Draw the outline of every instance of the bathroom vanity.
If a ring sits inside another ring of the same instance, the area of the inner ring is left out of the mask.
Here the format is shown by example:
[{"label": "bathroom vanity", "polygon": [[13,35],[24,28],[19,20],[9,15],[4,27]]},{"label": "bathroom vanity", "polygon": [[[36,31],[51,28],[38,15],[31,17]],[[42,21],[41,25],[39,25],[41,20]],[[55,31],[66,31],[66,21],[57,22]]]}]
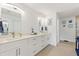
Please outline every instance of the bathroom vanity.
[{"label": "bathroom vanity", "polygon": [[[0,34],[0,56],[31,56],[35,55],[48,45],[48,34],[44,32],[40,33],[41,32],[35,32],[34,34],[28,33],[30,34],[26,34],[26,32],[22,32],[22,24],[23,26],[22,21],[23,19],[22,18],[24,14],[21,14],[24,12],[21,12],[22,11],[17,9],[19,8],[16,8],[12,6],[13,7],[7,7],[9,6],[5,7],[6,5],[0,8],[0,19],[2,27],[1,25],[0,27],[1,27],[0,31],[1,29]],[[30,27],[30,33],[31,31],[31,25]],[[20,11],[21,13],[19,13]],[[3,22],[3,26],[2,24]],[[33,30],[32,32],[34,32]],[[35,34],[36,33],[38,34]]]},{"label": "bathroom vanity", "polygon": [[21,37],[15,38],[11,39],[13,38],[7,38],[9,37],[5,38],[1,38],[3,39],[0,41],[0,56],[31,56],[35,55],[48,45],[48,37],[47,33],[40,33],[36,35],[25,35],[20,38]]}]

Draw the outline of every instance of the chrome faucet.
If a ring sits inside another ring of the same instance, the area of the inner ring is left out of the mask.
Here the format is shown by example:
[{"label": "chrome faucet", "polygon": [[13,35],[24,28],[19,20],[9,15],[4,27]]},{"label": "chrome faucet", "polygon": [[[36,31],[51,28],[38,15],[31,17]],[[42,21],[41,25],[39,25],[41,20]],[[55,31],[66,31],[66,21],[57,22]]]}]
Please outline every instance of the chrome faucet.
[{"label": "chrome faucet", "polygon": [[15,33],[13,32],[11,33],[13,38],[15,38]]},{"label": "chrome faucet", "polygon": [[[12,37],[12,38],[16,38],[17,36],[15,32],[13,32],[11,33]],[[19,37],[22,37],[22,33],[16,33],[19,34]]]},{"label": "chrome faucet", "polygon": [[22,37],[22,33],[19,33],[20,37]]}]

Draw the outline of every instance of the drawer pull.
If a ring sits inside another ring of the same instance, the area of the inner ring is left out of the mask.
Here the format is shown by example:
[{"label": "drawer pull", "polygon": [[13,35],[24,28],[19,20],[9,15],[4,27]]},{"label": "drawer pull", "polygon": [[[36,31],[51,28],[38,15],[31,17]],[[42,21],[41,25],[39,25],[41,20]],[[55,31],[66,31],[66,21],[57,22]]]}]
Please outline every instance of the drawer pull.
[{"label": "drawer pull", "polygon": [[16,49],[16,56],[18,56],[18,49]]},{"label": "drawer pull", "polygon": [[20,47],[19,49],[19,57],[20,55]]}]

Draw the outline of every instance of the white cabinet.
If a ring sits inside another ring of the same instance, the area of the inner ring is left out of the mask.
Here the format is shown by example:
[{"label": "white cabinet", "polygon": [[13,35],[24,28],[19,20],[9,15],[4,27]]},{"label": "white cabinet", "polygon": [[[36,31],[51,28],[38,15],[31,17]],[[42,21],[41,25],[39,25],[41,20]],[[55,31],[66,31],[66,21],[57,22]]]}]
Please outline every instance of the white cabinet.
[{"label": "white cabinet", "polygon": [[1,45],[0,46],[0,56],[23,56],[27,55],[27,41],[28,40],[24,39],[23,40],[12,42]]},{"label": "white cabinet", "polygon": [[47,37],[48,36],[43,35],[45,36],[41,36],[30,38],[28,41],[28,49],[30,54],[28,55],[35,55],[49,44],[48,43],[47,40],[48,42]]},{"label": "white cabinet", "polygon": [[0,45],[0,56],[31,56],[35,55],[44,48],[48,45],[48,40],[47,42],[48,38],[47,40],[47,35],[43,35],[39,36],[35,36],[30,38],[25,38],[17,41],[11,42],[4,44]]},{"label": "white cabinet", "polygon": [[0,52],[0,56],[17,56],[17,52],[19,52],[14,48],[12,49],[10,49],[5,51],[1,53]]},{"label": "white cabinet", "polygon": [[29,38],[28,41],[28,51],[29,49],[28,53],[30,54],[27,55],[31,56],[35,54],[37,49],[36,47],[37,45],[37,40],[34,36],[33,38]]},{"label": "white cabinet", "polygon": [[10,49],[5,51],[1,53],[0,52],[0,56],[27,56],[27,53],[24,47],[21,46],[21,47]]},{"label": "white cabinet", "polygon": [[18,46],[19,46],[17,42],[10,42],[8,43],[7,43],[0,45],[0,56],[17,56],[18,54]]},{"label": "white cabinet", "polygon": [[39,40],[40,45],[38,50],[40,51],[48,45],[48,39],[47,35],[42,35],[44,36],[40,36],[39,38],[40,42]]},{"label": "white cabinet", "polygon": [[28,39],[23,39],[25,40],[21,40],[19,44],[21,45],[17,48],[19,48],[19,55],[22,56],[28,56],[29,52],[28,54],[28,43],[27,45]]}]

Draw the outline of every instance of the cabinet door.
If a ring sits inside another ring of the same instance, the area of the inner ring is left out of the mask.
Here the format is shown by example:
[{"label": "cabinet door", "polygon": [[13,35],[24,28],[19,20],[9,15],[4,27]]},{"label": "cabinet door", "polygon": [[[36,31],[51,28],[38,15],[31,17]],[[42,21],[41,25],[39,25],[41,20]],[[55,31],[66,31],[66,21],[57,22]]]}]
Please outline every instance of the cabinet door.
[{"label": "cabinet door", "polygon": [[12,48],[14,49],[10,49],[0,53],[0,56],[17,56],[17,52],[19,52],[15,49],[17,48]]},{"label": "cabinet door", "polygon": [[26,46],[28,46],[27,41],[29,39],[24,40],[26,39],[22,40],[21,40],[19,44],[20,44],[19,48],[18,49],[18,55],[21,56],[28,56],[29,55],[28,51],[28,47]]},{"label": "cabinet door", "polygon": [[46,35],[40,37],[41,39],[41,43],[42,43],[40,47],[41,49],[45,48],[48,44],[48,39]]},{"label": "cabinet door", "polygon": [[36,38],[34,36],[33,38],[29,38],[28,41],[28,55],[30,56],[34,56],[32,55],[36,54],[37,50],[37,44],[38,46],[37,42],[38,43]]}]

